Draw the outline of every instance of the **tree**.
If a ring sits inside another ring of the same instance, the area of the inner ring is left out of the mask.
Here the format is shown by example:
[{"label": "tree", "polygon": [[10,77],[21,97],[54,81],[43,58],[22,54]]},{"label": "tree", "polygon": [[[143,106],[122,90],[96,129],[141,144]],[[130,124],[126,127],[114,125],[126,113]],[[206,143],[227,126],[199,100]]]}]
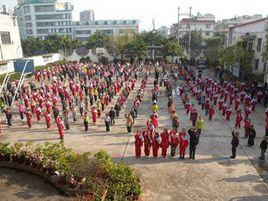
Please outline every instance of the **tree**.
[{"label": "tree", "polygon": [[40,54],[41,51],[42,53],[43,45],[43,41],[38,38],[33,37],[29,37],[29,38],[22,40],[21,43],[24,55],[27,56],[31,56]]},{"label": "tree", "polygon": [[87,45],[88,48],[91,49],[99,47],[100,48],[104,48],[108,46],[109,42],[109,37],[106,35],[99,32],[97,32],[93,35],[92,35],[88,38]]},{"label": "tree", "polygon": [[64,55],[66,55],[68,51],[73,50],[79,47],[80,45],[81,47],[81,41],[77,40],[73,40],[70,36],[62,36],[59,38],[60,42],[59,40],[60,45],[60,49],[62,50]]},{"label": "tree", "polygon": [[[192,31],[191,34],[191,42],[190,46],[191,50],[191,56],[196,57],[201,53],[202,41],[203,41],[201,32],[199,31]],[[185,34],[180,40],[180,44],[186,51],[187,53],[189,50],[189,34]]]},{"label": "tree", "polygon": [[169,39],[165,42],[164,47],[164,55],[167,56],[171,56],[172,58],[172,65],[173,63],[174,56],[182,56],[183,52],[183,51],[180,45],[176,40],[173,39]]},{"label": "tree", "polygon": [[230,46],[228,47],[227,47],[221,51],[221,55],[219,59],[219,64],[222,66],[227,66],[227,67],[231,66],[236,63],[235,48],[235,46]]},{"label": "tree", "polygon": [[204,51],[204,55],[207,60],[208,64],[211,66],[215,67],[220,64],[219,63],[220,56],[222,52],[224,43],[224,39],[223,36],[214,36],[214,37],[206,39],[205,40],[206,46]]},{"label": "tree", "polygon": [[164,44],[165,38],[161,35],[158,33],[153,31],[149,31],[149,32],[144,31],[142,32],[136,36],[141,40],[148,46],[152,46],[154,44],[155,46],[159,46]]},{"label": "tree", "polygon": [[146,45],[144,41],[137,37],[136,36],[135,40],[124,45],[123,50],[124,53],[127,57],[135,59],[137,58],[139,59],[143,57],[144,56],[147,49]]},{"label": "tree", "polygon": [[44,48],[47,54],[48,53],[54,53],[59,51],[61,47],[61,36],[55,35],[50,35],[43,41],[44,43]]},{"label": "tree", "polygon": [[120,56],[122,61],[123,58],[124,50],[125,45],[134,41],[135,39],[135,35],[133,33],[129,32],[128,32],[122,36],[119,36],[110,38],[111,43],[110,47],[111,46],[113,53],[117,56],[121,55]]}]

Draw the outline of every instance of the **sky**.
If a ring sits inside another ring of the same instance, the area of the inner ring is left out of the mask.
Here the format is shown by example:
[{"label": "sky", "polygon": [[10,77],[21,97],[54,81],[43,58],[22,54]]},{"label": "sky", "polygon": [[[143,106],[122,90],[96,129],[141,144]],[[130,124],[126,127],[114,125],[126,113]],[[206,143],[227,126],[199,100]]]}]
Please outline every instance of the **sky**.
[{"label": "sky", "polygon": [[[192,6],[192,14],[196,15],[198,11],[202,14],[210,13],[216,16],[216,20],[231,18],[235,16],[246,15],[261,14],[265,17],[268,16],[268,0],[130,0],[64,0],[71,2],[74,6],[74,20],[79,20],[79,12],[83,10],[90,9],[94,10],[95,14],[95,19],[101,20],[102,19],[136,19],[140,20],[140,30],[152,30],[152,19],[155,18],[155,27],[157,28],[163,26],[170,27],[172,24],[177,22],[178,7],[180,7],[181,13],[189,13],[189,7]],[[11,8],[15,6],[18,0],[0,0],[0,4],[7,4]]]}]

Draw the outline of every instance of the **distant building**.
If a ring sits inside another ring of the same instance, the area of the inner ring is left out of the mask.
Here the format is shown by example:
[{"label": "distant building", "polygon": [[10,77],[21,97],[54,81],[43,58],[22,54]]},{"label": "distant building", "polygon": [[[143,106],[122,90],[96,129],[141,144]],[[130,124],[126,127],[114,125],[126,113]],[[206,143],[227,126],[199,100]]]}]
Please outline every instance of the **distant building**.
[{"label": "distant building", "polygon": [[139,21],[137,20],[94,20],[96,21],[80,22],[73,22],[73,38],[79,39],[83,42],[87,41],[88,37],[95,34],[97,32],[98,32],[111,36],[118,36],[126,34],[128,32],[138,33],[139,31]]},{"label": "distant building", "polygon": [[228,28],[234,26],[241,24],[242,24],[258,20],[263,18],[262,15],[257,14],[255,15],[250,16],[248,15],[240,16],[228,19],[222,19],[221,21],[217,22],[217,32],[223,33],[227,33],[228,32]]},{"label": "distant building", "polygon": [[215,20],[215,16],[211,14],[208,14],[202,15],[199,13],[198,12],[197,16],[193,16],[192,18],[183,18],[176,24],[172,25],[171,30],[171,35],[173,35],[175,34],[178,39],[182,38],[184,35],[188,34],[190,30],[193,31],[200,31],[202,35],[203,38],[208,38],[213,36],[216,31],[216,26],[217,24]]},{"label": "distant building", "polygon": [[38,37],[44,39],[49,35],[57,34],[58,35],[63,35],[72,36],[72,16],[73,6],[68,2],[63,3],[56,0],[18,0],[18,4],[15,10],[16,15],[18,16],[18,20],[21,37],[24,39],[31,36]]},{"label": "distant building", "polygon": [[166,38],[169,36],[169,28],[165,26],[163,26],[157,29],[157,33],[161,35]]},{"label": "distant building", "polygon": [[268,18],[263,18],[261,19],[229,27],[228,31],[227,40],[227,46],[235,45],[237,42],[243,39],[247,42],[247,49],[254,52],[254,57],[252,63],[252,72],[256,74],[262,74],[267,72],[267,60],[264,59],[263,54],[265,47],[266,38],[265,37],[268,33]]},{"label": "distant building", "polygon": [[86,10],[81,12],[80,13],[80,22],[88,22],[95,21],[95,15],[93,10]]},{"label": "distant building", "polygon": [[16,16],[13,16],[9,11],[6,6],[2,6],[2,8],[0,14],[0,61],[10,60],[20,58],[24,57],[23,56],[20,38],[17,20]]}]

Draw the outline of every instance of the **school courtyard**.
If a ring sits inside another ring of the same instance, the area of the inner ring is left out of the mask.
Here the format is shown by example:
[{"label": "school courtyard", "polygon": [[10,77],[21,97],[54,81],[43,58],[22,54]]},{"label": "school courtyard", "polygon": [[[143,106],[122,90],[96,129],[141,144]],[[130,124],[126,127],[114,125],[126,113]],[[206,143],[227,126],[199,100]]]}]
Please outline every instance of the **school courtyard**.
[{"label": "school courtyard", "polygon": [[[79,152],[90,152],[94,153],[100,150],[105,150],[117,161],[121,160],[132,167],[141,178],[143,193],[140,200],[147,201],[225,201],[268,201],[268,188],[266,183],[268,179],[268,163],[259,161],[260,152],[259,145],[264,135],[264,107],[259,105],[251,118],[257,132],[257,136],[255,140],[255,145],[251,148],[247,146],[247,140],[243,138],[244,130],[240,128],[240,145],[238,149],[236,159],[230,159],[231,151],[231,131],[234,125],[235,114],[231,115],[231,121],[226,122],[217,110],[213,121],[209,122],[201,108],[197,106],[199,114],[203,114],[205,122],[196,153],[196,160],[179,160],[178,156],[174,159],[163,159],[159,156],[156,160],[151,157],[147,159],[143,158],[136,159],[134,155],[134,136],[127,135],[124,114],[131,108],[142,78],[140,78],[125,105],[110,133],[105,132],[103,116],[98,120],[96,125],[91,125],[88,132],[84,133],[82,118],[75,125],[71,124],[71,130],[65,133],[64,146],[70,147]],[[8,169],[0,169],[0,200],[6,201],[27,200],[68,200],[68,198],[60,194],[55,188],[38,177],[26,173]],[[34,117],[34,125],[32,129],[28,129],[27,122],[21,120],[17,114],[11,129],[3,124],[1,141],[13,143],[33,141],[34,143],[59,142],[57,128],[54,122],[51,130],[47,131],[44,122],[38,124]],[[134,130],[146,128],[146,122],[150,114],[151,102],[151,92],[155,75],[150,74],[144,98],[139,111],[138,117],[135,121]],[[163,128],[171,129],[172,125],[169,117],[167,105],[168,98],[165,93],[165,87],[160,87],[161,94],[158,99],[159,111],[159,126],[157,130],[161,132]],[[174,94],[176,110],[179,116],[180,124],[179,131],[183,128],[190,129],[191,123],[178,96]],[[108,112],[110,107],[114,106],[116,98],[114,98],[109,107],[104,110]],[[182,80],[177,84],[183,84]],[[189,151],[187,149],[187,159]]]}]

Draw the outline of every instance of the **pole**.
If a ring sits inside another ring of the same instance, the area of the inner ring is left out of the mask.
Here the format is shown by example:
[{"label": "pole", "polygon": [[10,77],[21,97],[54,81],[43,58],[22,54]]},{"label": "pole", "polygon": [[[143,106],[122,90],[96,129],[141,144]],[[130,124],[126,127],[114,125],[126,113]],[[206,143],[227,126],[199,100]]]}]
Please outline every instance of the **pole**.
[{"label": "pole", "polygon": [[18,87],[17,87],[14,95],[11,103],[11,108],[12,106],[14,101],[15,101],[17,93],[22,84],[21,83],[24,76],[25,76],[24,73],[26,69],[27,65],[30,61],[31,60],[27,60],[24,66],[20,79],[18,85]]},{"label": "pole", "polygon": [[189,10],[189,35],[188,40],[189,38],[188,43],[188,50],[189,60],[191,57],[191,21],[192,17],[191,13],[192,7],[190,7]]}]

